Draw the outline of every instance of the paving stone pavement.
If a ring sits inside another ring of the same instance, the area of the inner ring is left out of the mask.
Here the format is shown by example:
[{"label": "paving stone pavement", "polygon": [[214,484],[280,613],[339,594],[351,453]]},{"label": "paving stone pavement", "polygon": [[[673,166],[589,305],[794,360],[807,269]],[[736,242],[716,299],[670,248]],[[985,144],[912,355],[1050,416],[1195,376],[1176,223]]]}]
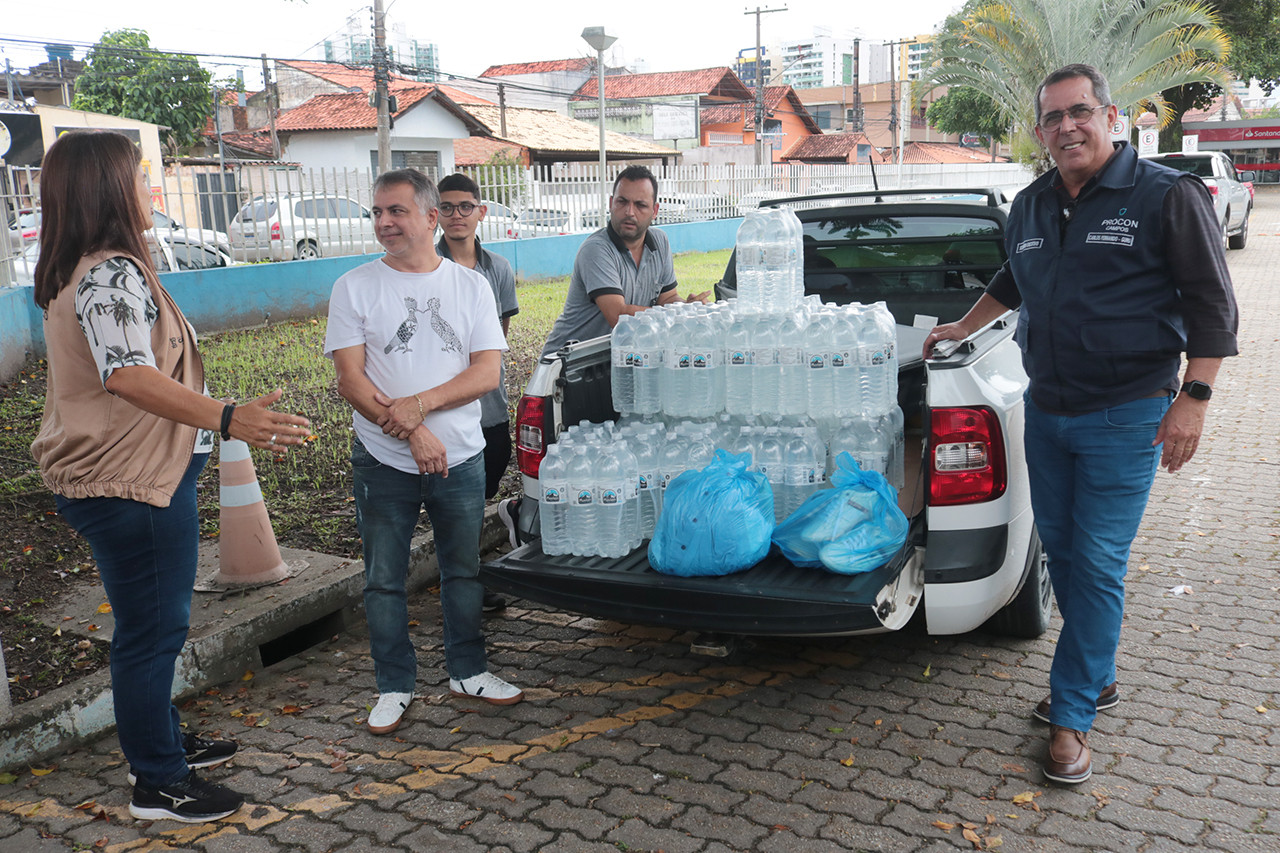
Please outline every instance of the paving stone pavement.
[{"label": "paving stone pavement", "polygon": [[186,704],[183,716],[201,730],[225,732],[243,745],[233,762],[207,775],[246,794],[251,804],[223,822],[193,826],[130,819],[124,761],[113,735],[0,786],[0,852],[189,850],[203,853],[423,851],[858,851],[921,853],[961,850],[1136,853],[1191,850],[1280,852],[1280,624],[1275,603],[1280,592],[1280,456],[1274,423],[1280,376],[1280,189],[1259,189],[1248,249],[1228,254],[1241,307],[1241,357],[1228,360],[1217,384],[1207,435],[1194,462],[1177,476],[1161,472],[1133,552],[1119,669],[1124,701],[1099,717],[1093,737],[1095,776],[1075,789],[1046,785],[1039,772],[1046,729],[1030,719],[1030,706],[1044,695],[1057,626],[1037,641],[1015,641],[983,633],[933,639],[916,630],[868,638],[760,641],[733,659],[718,661],[689,654],[688,635],[582,618],[538,607],[514,606],[488,622],[492,667],[527,688],[526,702],[503,709],[448,696],[435,599],[425,594],[414,606],[421,692],[394,736],[374,737],[361,726],[373,697],[372,667],[362,626]]}]

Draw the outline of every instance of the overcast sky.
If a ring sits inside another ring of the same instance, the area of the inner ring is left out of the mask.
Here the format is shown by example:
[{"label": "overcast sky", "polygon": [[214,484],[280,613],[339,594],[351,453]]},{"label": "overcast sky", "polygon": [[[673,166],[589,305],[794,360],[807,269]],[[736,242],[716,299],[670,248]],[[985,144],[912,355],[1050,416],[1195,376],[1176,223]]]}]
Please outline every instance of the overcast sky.
[{"label": "overcast sky", "polygon": [[[605,3],[598,0],[484,0],[446,4],[421,0],[383,0],[389,25],[403,24],[410,38],[439,45],[441,71],[474,77],[492,64],[593,55],[580,35],[585,26],[602,26],[619,40],[606,56],[611,65],[632,65],[642,60],[650,71],[682,70],[730,64],[740,49],[754,47],[756,16],[744,14],[747,8],[782,9],[761,16],[762,42],[795,41],[812,36],[818,26],[837,36],[854,36],[878,42],[932,32],[945,16],[962,5],[962,0],[904,0],[900,2],[833,3],[829,0],[795,0],[750,4],[712,0],[651,0],[645,3]],[[322,58],[315,51],[326,39],[344,33],[353,14],[368,31],[372,5],[346,0],[268,0],[206,4],[176,0],[38,0],[21,4],[22,14],[7,14],[0,23],[0,57],[23,69],[46,58],[41,44],[46,41],[71,43],[78,57],[108,29],[144,28],[158,49],[208,55],[295,59]],[[217,78],[234,77],[236,65],[244,66],[249,88],[260,86],[260,61],[228,59],[205,59]],[[38,44],[15,44],[15,39],[33,40]]]}]

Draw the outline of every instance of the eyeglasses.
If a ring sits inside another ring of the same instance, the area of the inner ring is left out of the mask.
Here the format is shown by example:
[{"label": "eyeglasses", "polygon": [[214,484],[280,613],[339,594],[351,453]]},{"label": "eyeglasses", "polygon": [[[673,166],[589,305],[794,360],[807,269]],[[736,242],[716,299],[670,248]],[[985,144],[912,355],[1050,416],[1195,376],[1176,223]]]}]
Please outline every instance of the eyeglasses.
[{"label": "eyeglasses", "polygon": [[1100,109],[1104,109],[1111,105],[1107,104],[1092,106],[1084,104],[1077,104],[1065,111],[1055,111],[1043,115],[1038,125],[1044,132],[1057,132],[1060,128],[1065,117],[1070,117],[1074,125],[1079,126],[1089,123],[1092,119],[1095,112]]},{"label": "eyeglasses", "polygon": [[442,215],[446,216],[450,216],[456,211],[465,217],[471,215],[480,205],[469,202],[465,202],[457,204],[446,202],[439,204],[439,209]]}]

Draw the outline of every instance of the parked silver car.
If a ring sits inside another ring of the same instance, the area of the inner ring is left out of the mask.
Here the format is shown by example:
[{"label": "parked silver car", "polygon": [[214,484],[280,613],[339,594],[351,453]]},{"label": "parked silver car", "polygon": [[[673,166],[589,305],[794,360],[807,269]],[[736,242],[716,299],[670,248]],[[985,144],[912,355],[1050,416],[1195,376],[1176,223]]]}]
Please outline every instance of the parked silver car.
[{"label": "parked silver car", "polygon": [[256,198],[243,206],[233,219],[228,232],[233,256],[238,261],[287,260],[367,253],[379,249],[375,236],[375,228],[370,210],[355,200],[340,196],[306,194]]},{"label": "parked silver car", "polygon": [[[187,271],[231,266],[236,262],[214,242],[206,242],[194,236],[189,237],[166,232],[157,235],[153,232],[147,232],[146,239],[152,262],[157,272]],[[40,250],[39,242],[31,242],[21,254],[12,259],[15,285],[34,285],[34,273]]]}]

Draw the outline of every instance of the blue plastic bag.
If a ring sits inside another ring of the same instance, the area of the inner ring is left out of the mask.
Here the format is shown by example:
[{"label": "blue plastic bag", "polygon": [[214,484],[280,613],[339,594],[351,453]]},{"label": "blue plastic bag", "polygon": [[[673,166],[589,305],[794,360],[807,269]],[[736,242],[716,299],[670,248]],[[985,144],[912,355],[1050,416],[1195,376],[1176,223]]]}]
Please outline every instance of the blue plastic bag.
[{"label": "blue plastic bag", "polygon": [[701,471],[686,471],[671,481],[666,490],[662,511],[648,550],[648,561],[657,572],[684,577],[725,575],[748,569],[764,558],[769,550],[774,527],[773,492],[764,474],[749,471],[750,454],[736,455],[717,449],[714,459]]},{"label": "blue plastic bag", "polygon": [[906,539],[909,524],[905,515],[898,506],[895,490],[880,473],[863,471],[846,451],[837,457],[837,469],[832,476],[833,488],[813,494],[790,516],[778,525],[774,533],[774,541],[787,559],[799,566],[823,567],[833,572],[851,574],[871,571],[884,563],[901,548]]}]

